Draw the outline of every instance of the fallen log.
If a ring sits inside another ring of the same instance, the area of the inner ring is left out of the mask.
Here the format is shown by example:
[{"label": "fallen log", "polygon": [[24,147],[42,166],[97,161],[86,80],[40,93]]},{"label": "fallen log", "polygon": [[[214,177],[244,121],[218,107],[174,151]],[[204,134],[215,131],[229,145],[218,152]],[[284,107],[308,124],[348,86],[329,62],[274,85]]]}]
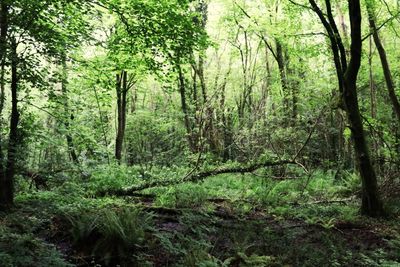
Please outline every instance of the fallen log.
[{"label": "fallen log", "polygon": [[157,180],[147,183],[123,189],[112,190],[104,191],[99,193],[100,196],[108,195],[121,196],[128,196],[134,194],[139,191],[146,189],[158,187],[162,187],[180,184],[190,182],[201,182],[206,178],[211,176],[215,176],[220,174],[235,173],[251,173],[261,168],[268,167],[291,164],[303,166],[295,160],[279,160],[277,161],[271,161],[259,163],[254,164],[243,167],[222,168],[213,170],[196,173],[191,173],[187,175],[181,179],[167,180]]}]

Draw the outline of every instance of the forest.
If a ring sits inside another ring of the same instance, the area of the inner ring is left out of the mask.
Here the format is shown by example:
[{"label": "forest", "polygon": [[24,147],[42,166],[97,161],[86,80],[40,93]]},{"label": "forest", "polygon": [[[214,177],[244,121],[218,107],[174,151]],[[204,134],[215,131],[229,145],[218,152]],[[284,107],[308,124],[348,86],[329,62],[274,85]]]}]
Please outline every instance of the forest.
[{"label": "forest", "polygon": [[292,266],[400,266],[400,52],[400,1],[395,0],[0,0],[0,267],[132,266],[233,267]]}]

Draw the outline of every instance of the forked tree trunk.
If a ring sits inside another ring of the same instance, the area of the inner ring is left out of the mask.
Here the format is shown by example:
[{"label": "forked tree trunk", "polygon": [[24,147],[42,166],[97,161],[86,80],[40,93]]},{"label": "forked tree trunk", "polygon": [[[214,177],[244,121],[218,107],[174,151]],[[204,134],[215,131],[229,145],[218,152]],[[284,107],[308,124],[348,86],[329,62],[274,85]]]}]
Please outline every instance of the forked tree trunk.
[{"label": "forked tree trunk", "polygon": [[382,216],[384,212],[378,190],[376,174],[371,161],[365,136],[358,103],[357,88],[357,78],[361,63],[362,44],[361,31],[361,15],[360,0],[349,0],[348,2],[351,27],[351,39],[350,62],[347,64],[346,54],[341,37],[338,31],[332,12],[330,0],[325,0],[327,19],[314,0],[309,0],[312,7],[319,17],[327,32],[330,40],[339,83],[340,92],[342,93],[344,105],[350,125],[354,147],[355,155],[362,182],[362,201],[361,212],[365,215],[375,217]]}]

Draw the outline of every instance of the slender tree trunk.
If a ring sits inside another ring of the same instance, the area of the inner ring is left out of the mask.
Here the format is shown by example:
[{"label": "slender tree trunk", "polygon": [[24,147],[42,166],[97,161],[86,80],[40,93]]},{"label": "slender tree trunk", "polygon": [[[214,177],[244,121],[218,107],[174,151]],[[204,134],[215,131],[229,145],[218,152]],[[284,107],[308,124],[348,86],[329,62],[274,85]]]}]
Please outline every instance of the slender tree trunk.
[{"label": "slender tree trunk", "polygon": [[5,63],[2,59],[1,61],[0,72],[0,120],[1,118],[2,112],[4,107],[5,99]]},{"label": "slender tree trunk", "polygon": [[260,116],[265,122],[265,114],[267,101],[269,94],[269,89],[271,81],[271,69],[269,59],[269,51],[268,47],[265,47],[265,73],[262,86],[262,96],[260,102]]},{"label": "slender tree trunk", "polygon": [[[126,145],[126,164],[127,162],[128,166],[132,166],[135,162],[134,161],[134,154],[135,150],[134,146],[128,139]],[[136,109],[136,105],[138,97],[137,94],[137,90],[133,85],[132,87],[130,97],[130,113],[133,114],[135,113]]]},{"label": "slender tree trunk", "polygon": [[99,98],[99,96],[97,92],[96,86],[92,86],[95,97],[98,110],[99,118],[99,120],[103,137],[104,143],[104,147],[106,152],[107,160],[108,165],[110,165],[110,157],[108,149],[108,144],[109,144],[107,136],[106,127],[105,129],[106,118],[103,118],[103,113],[101,109]]},{"label": "slender tree trunk", "polygon": [[64,57],[62,62],[63,66],[63,72],[62,83],[61,85],[64,108],[64,112],[66,116],[66,118],[64,118],[64,123],[66,134],[66,138],[68,149],[68,150],[70,157],[75,164],[79,166],[79,162],[77,154],[74,146],[73,139],[70,132],[70,121],[72,121],[74,117],[72,113],[70,112],[69,107],[68,93],[67,82],[67,71],[66,58]]},{"label": "slender tree trunk", "polygon": [[373,71],[372,61],[373,57],[372,43],[372,39],[370,36],[369,41],[369,54],[368,58],[369,68],[369,78],[370,92],[371,112],[371,118],[376,119],[377,113],[377,103],[376,88],[374,80]]},{"label": "slender tree trunk", "polygon": [[7,43],[8,23],[8,11],[9,7],[2,0],[0,7],[1,8],[0,13],[0,59],[3,65],[6,58],[7,47]]},{"label": "slender tree trunk", "polygon": [[131,109],[130,110],[131,114],[135,113],[136,109],[137,97],[138,97],[137,95],[137,91],[135,87],[132,89],[131,96],[131,106],[130,104]]},{"label": "slender tree trunk", "polygon": [[[0,11],[0,62],[1,66],[0,87],[0,127],[3,127],[2,113],[4,105],[5,99],[5,67],[7,48],[7,42],[8,20],[8,6],[2,2],[0,6],[1,10]],[[2,141],[2,136],[0,132],[0,191],[2,191],[5,186],[3,182],[5,178],[5,157],[3,151],[4,145]],[[3,202],[2,198],[0,195],[0,206]],[[0,193],[2,196],[6,194]]]},{"label": "slender tree trunk", "polygon": [[128,87],[127,82],[127,72],[122,70],[121,75],[116,75],[116,82],[117,102],[118,116],[117,121],[118,125],[117,126],[117,132],[115,150],[115,156],[116,160],[120,163],[122,158],[122,150],[124,137],[125,133],[126,123],[126,118],[127,96]]},{"label": "slender tree trunk", "polygon": [[187,138],[189,146],[192,152],[197,152],[197,146],[194,141],[193,138],[193,134],[190,120],[189,111],[186,99],[186,91],[185,78],[181,67],[179,63],[177,66],[178,74],[179,89],[181,101],[181,106],[184,117],[184,123],[186,131]]},{"label": "slender tree trunk", "polygon": [[285,60],[282,45],[280,41],[276,39],[276,53],[277,57],[276,58],[278,65],[282,89],[283,97],[283,103],[286,110],[289,106],[289,101],[288,97],[289,93],[289,87],[286,73]]},{"label": "slender tree trunk", "polygon": [[318,15],[328,34],[330,40],[336,68],[339,85],[339,89],[342,94],[345,108],[350,126],[356,159],[362,182],[362,201],[361,210],[362,214],[375,217],[382,216],[384,212],[378,189],[376,173],[371,162],[364,131],[358,104],[357,87],[357,78],[361,63],[362,44],[361,31],[361,15],[360,0],[349,0],[348,2],[351,27],[351,38],[350,61],[347,65],[346,53],[332,13],[330,0],[325,0],[327,17],[323,13],[314,0],[309,0],[314,11]]},{"label": "slender tree trunk", "polygon": [[386,54],[386,52],[381,41],[375,22],[375,15],[371,5],[367,0],[367,6],[369,23],[375,44],[379,54],[385,79],[390,100],[391,100],[393,109],[400,125],[400,104],[395,92],[395,87],[392,76],[388,60]]},{"label": "slender tree trunk", "polygon": [[[376,119],[377,115],[377,103],[376,88],[373,73],[373,65],[372,67],[373,60],[373,56],[372,37],[370,37],[369,40],[369,53],[368,57],[369,73],[370,96],[371,116],[372,119]],[[372,152],[371,152],[373,156],[373,164],[375,168],[378,175],[380,174],[380,164],[376,164],[378,159],[379,159],[379,143],[378,138],[372,138],[373,146]],[[372,137],[378,136],[373,132],[371,133]]]},{"label": "slender tree trunk", "polygon": [[302,69],[303,62],[302,58],[299,58],[299,61],[300,69],[297,74],[298,79],[293,79],[294,75],[296,71],[292,68],[290,66],[288,51],[286,49],[285,54],[285,59],[286,57],[285,63],[287,74],[288,77],[289,75],[289,86],[291,90],[291,112],[292,110],[291,118],[291,122],[292,126],[295,126],[296,124],[297,119],[298,115],[298,100],[299,88],[300,84],[299,80],[305,80],[305,74],[303,70]]},{"label": "slender tree trunk", "polygon": [[7,160],[6,165],[5,172],[0,178],[0,204],[4,209],[13,205],[14,195],[14,184],[15,166],[17,154],[18,143],[18,129],[19,117],[17,92],[18,88],[17,63],[18,65],[17,51],[16,53],[17,45],[14,39],[11,48],[11,103],[12,101],[10,124],[9,140],[7,154]]},{"label": "slender tree trunk", "polygon": [[230,58],[228,70],[224,77],[223,81],[220,87],[220,97],[219,106],[220,104],[219,111],[221,112],[221,116],[220,125],[222,125],[222,129],[221,133],[222,137],[222,156],[225,161],[229,160],[232,155],[232,147],[233,139],[232,134],[233,128],[233,124],[231,119],[232,115],[229,109],[225,109],[226,95],[226,87],[229,76],[231,72],[231,67],[232,63]]},{"label": "slender tree trunk", "polygon": [[361,63],[362,44],[361,33],[361,19],[360,0],[349,0],[349,10],[351,25],[351,58],[347,69],[344,76],[344,101],[351,126],[352,136],[354,143],[355,153],[362,181],[362,203],[361,210],[362,214],[375,217],[383,215],[383,206],[378,192],[377,179],[369,154],[358,104],[357,87],[357,78]]}]

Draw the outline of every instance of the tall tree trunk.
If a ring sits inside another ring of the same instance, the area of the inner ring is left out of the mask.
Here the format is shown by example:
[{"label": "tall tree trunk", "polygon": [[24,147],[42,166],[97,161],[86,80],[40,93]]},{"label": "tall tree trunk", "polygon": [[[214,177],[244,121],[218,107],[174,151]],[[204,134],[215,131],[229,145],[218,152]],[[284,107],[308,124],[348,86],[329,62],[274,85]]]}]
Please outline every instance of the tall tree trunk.
[{"label": "tall tree trunk", "polygon": [[7,43],[8,23],[8,11],[9,7],[2,0],[0,7],[1,8],[0,13],[0,59],[3,65],[6,58],[7,47]]},{"label": "tall tree trunk", "polygon": [[18,88],[18,83],[17,66],[18,62],[17,53],[17,45],[14,39],[11,46],[11,99],[12,103],[10,123],[9,142],[8,144],[7,157],[5,172],[0,178],[0,205],[4,208],[10,207],[13,203],[14,197],[14,180],[16,159],[17,155],[18,139],[18,129],[19,117],[17,92]]},{"label": "tall tree trunk", "polygon": [[136,109],[137,97],[138,99],[136,87],[135,86],[133,90],[132,88],[131,97],[131,101],[130,110],[131,114],[135,113]]},{"label": "tall tree trunk", "polygon": [[126,118],[127,96],[128,89],[127,78],[127,72],[122,70],[121,75],[117,74],[116,79],[117,104],[118,113],[117,124],[117,131],[115,149],[115,156],[116,160],[120,163],[122,158],[122,150],[124,137],[125,133],[126,123]]},{"label": "tall tree trunk", "polygon": [[361,210],[362,214],[375,217],[380,216],[384,214],[382,203],[379,195],[376,174],[371,161],[368,149],[358,104],[357,87],[357,78],[361,63],[362,44],[361,31],[361,17],[360,0],[349,0],[348,2],[351,27],[351,38],[350,61],[347,66],[346,52],[344,48],[342,40],[337,28],[332,12],[330,0],[325,0],[327,19],[314,0],[309,0],[314,11],[318,15],[328,34],[330,40],[336,68],[339,85],[339,89],[342,94],[344,105],[350,125],[355,154],[356,159],[362,182],[362,201]]},{"label": "tall tree trunk", "polygon": [[189,111],[186,99],[186,89],[185,78],[181,67],[179,62],[177,66],[178,74],[179,89],[181,101],[181,106],[184,117],[184,123],[186,131],[187,138],[189,146],[192,152],[197,152],[197,145],[194,140],[192,128],[189,113]]},{"label": "tall tree trunk", "polygon": [[372,39],[370,36],[369,41],[369,53],[368,57],[369,71],[369,80],[370,90],[371,114],[371,118],[376,119],[377,113],[377,102],[376,89],[373,72],[373,68],[372,64],[373,60],[372,40]]},{"label": "tall tree trunk", "polygon": [[370,28],[373,36],[374,42],[378,51],[380,58],[385,79],[390,100],[391,100],[393,109],[400,125],[400,104],[395,92],[395,87],[391,73],[390,66],[386,54],[386,52],[381,41],[377,27],[376,27],[374,10],[370,2],[366,0],[367,6],[368,16]]},{"label": "tall tree trunk", "polygon": [[[205,59],[206,55],[205,50],[199,52],[198,66],[194,68],[195,72],[199,78],[200,84],[203,100],[203,105],[205,105],[205,116],[203,126],[200,130],[201,135],[205,137],[211,150],[215,153],[217,153],[217,149],[216,130],[214,125],[214,121],[213,117],[214,111],[208,98],[207,92],[207,88],[206,79],[204,71]],[[200,26],[205,32],[208,19],[208,5],[206,1],[200,0],[197,9],[201,15]],[[199,119],[202,120],[202,118]]]},{"label": "tall tree trunk", "polygon": [[79,162],[77,154],[74,146],[73,139],[70,132],[70,121],[72,121],[74,117],[72,113],[70,112],[69,107],[68,93],[67,82],[67,72],[66,57],[64,56],[62,64],[63,66],[62,82],[61,85],[62,93],[64,108],[64,112],[66,116],[64,119],[64,125],[66,133],[66,138],[68,149],[69,155],[73,162],[77,165],[79,165]]},{"label": "tall tree trunk", "polygon": [[276,44],[276,58],[278,65],[282,89],[283,97],[283,102],[285,109],[289,108],[289,97],[288,99],[289,93],[289,87],[286,73],[285,60],[283,49],[281,42],[277,39],[275,40]]},{"label": "tall tree trunk", "polygon": [[[128,166],[132,166],[135,162],[134,161],[134,157],[135,149],[133,144],[127,140],[128,141],[126,144],[126,164],[127,162]],[[136,112],[136,107],[138,98],[137,91],[136,87],[132,86],[130,97],[130,113],[133,114]]]},{"label": "tall tree trunk", "polygon": [[[369,74],[370,98],[371,116],[372,119],[376,119],[377,115],[377,100],[376,89],[373,72],[373,65],[372,67],[373,59],[373,55],[372,38],[370,35],[369,40],[369,54],[368,56]],[[378,138],[373,138],[372,137],[373,147],[371,154],[373,155],[373,164],[375,168],[378,175],[380,174],[380,164],[376,164],[377,160],[378,158],[379,160],[379,134],[376,134],[373,132],[370,134],[374,137],[376,136]]]},{"label": "tall tree trunk", "polygon": [[[0,127],[3,127],[2,114],[3,109],[5,100],[5,67],[7,48],[7,42],[8,20],[8,6],[2,1],[0,7],[1,8],[0,13],[0,62],[1,66],[0,87]],[[0,191],[4,189],[1,189],[6,186],[3,183],[4,178],[5,174],[5,157],[3,152],[3,148],[2,136],[0,132]],[[1,196],[0,199],[0,206],[3,201]],[[1,195],[5,195],[2,192]]]},{"label": "tall tree trunk", "polygon": [[5,63],[2,59],[0,63],[1,64],[0,68],[0,120],[1,118],[2,112],[4,107],[5,99]]},{"label": "tall tree trunk", "polygon": [[357,78],[361,63],[362,44],[361,31],[361,19],[360,0],[349,0],[349,10],[351,25],[351,58],[344,76],[344,100],[349,120],[351,124],[352,138],[354,142],[355,153],[362,181],[362,203],[361,210],[362,214],[370,216],[379,216],[383,215],[383,206],[378,192],[377,179],[376,174],[371,161],[368,150],[362,122],[358,105],[357,88]]}]

